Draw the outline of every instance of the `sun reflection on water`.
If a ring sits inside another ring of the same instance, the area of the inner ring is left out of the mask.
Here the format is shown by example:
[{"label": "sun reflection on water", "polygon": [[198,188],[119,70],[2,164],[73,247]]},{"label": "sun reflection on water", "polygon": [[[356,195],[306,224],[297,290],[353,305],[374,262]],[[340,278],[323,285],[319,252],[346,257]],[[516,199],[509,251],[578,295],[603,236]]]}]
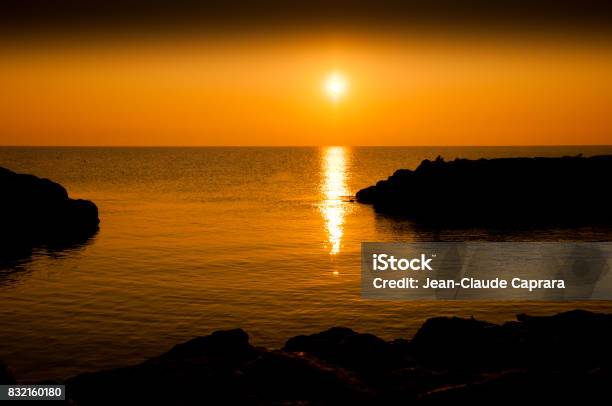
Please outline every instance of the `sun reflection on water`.
[{"label": "sun reflection on water", "polygon": [[344,231],[343,226],[347,208],[344,199],[349,193],[346,185],[347,169],[347,149],[343,147],[328,147],[323,150],[322,163],[322,171],[323,177],[321,186],[323,198],[320,208],[324,218],[330,255],[334,255],[340,252],[342,239]]}]

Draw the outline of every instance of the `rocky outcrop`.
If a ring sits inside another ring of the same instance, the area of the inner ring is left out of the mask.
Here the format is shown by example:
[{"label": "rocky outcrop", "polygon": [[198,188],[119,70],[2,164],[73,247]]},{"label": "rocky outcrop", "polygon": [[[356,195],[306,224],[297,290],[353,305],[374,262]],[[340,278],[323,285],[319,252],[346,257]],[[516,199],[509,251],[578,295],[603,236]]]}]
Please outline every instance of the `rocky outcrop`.
[{"label": "rocky outcrop", "polygon": [[[299,336],[289,339],[280,351],[251,346],[247,333],[240,329],[216,332],[176,346],[166,353],[134,366],[78,375],[65,381],[71,404],[82,405],[132,404],[175,404],[188,405],[211,404],[438,404],[450,401],[500,403],[515,401],[565,402],[569,400],[583,404],[607,398],[612,375],[612,315],[577,310],[552,316],[538,317],[519,315],[517,320],[500,325],[471,319],[440,317],[427,320],[412,339],[387,341],[370,334],[359,333],[347,328],[337,327],[316,334]],[[0,378],[11,375],[1,373],[9,370],[0,366]]]},{"label": "rocky outcrop", "polygon": [[381,371],[412,364],[408,341],[404,340],[396,340],[387,342],[376,336],[371,334],[358,333],[348,328],[340,327],[334,327],[326,331],[308,336],[300,335],[287,340],[283,350],[289,352],[306,353],[325,361],[358,372],[363,375],[374,375]]},{"label": "rocky outcrop", "polygon": [[216,332],[209,336],[196,338],[186,343],[175,346],[169,352],[136,366],[80,375],[67,380],[66,384],[71,398],[79,405],[105,405],[118,403],[145,404],[269,404],[311,402],[334,402],[349,401],[358,402],[364,397],[372,397],[370,390],[350,371],[329,364],[309,355],[280,351],[270,351],[250,345],[247,334],[241,329]]},{"label": "rocky outcrop", "polygon": [[472,160],[458,159],[448,162],[439,157],[435,161],[425,160],[414,170],[400,169],[388,178],[358,192],[356,198],[358,202],[372,204],[378,212],[401,215],[427,223],[464,224],[474,225],[483,224],[536,225],[540,223],[569,224],[612,224],[612,198],[606,186],[612,176],[612,156],[596,156],[588,158],[577,156],[557,158],[509,158]]},{"label": "rocky outcrop", "polygon": [[86,200],[76,200],[69,198],[66,189],[57,183],[31,175],[15,173],[7,169],[0,168],[0,223],[3,227],[0,231],[0,258],[27,254],[32,247],[43,245],[49,247],[70,245],[87,239],[97,231],[99,225],[98,210],[95,204]]}]

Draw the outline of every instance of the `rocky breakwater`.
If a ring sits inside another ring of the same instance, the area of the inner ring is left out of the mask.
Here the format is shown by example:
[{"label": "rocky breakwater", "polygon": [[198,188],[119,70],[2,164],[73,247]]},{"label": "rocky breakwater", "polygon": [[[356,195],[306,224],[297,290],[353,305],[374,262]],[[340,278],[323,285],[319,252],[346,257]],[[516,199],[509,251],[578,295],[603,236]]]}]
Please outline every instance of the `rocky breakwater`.
[{"label": "rocky breakwater", "polygon": [[[437,404],[454,401],[484,403],[529,402],[586,404],[609,397],[609,384],[612,380],[612,315],[577,310],[551,316],[536,317],[520,314],[516,320],[500,325],[472,319],[439,317],[427,320],[411,340],[398,339],[390,341],[342,327],[335,327],[317,334],[297,336],[288,340],[281,350],[271,350],[251,345],[247,333],[240,329],[216,332],[176,346],[166,353],[134,366],[82,374],[65,381],[69,403],[78,405],[139,404],[271,404]],[[0,365],[0,380],[12,382],[12,376]]]},{"label": "rocky breakwater", "polygon": [[414,170],[400,169],[387,179],[359,191],[356,195],[357,202],[372,204],[377,212],[404,216],[427,223],[434,223],[478,225],[483,224],[536,225],[540,223],[569,225],[576,224],[612,224],[612,196],[607,185],[612,177],[612,156],[599,156],[587,157],[577,156],[556,158],[509,158],[472,160],[458,159],[448,162],[439,157],[435,161],[425,160]]},{"label": "rocky breakwater", "polygon": [[0,231],[0,258],[18,257],[23,254],[27,255],[33,247],[42,246],[51,247],[63,247],[82,242],[93,235],[99,228],[98,208],[92,201],[71,199],[64,187],[57,183],[28,174],[19,174],[0,167],[0,223],[2,227]]}]

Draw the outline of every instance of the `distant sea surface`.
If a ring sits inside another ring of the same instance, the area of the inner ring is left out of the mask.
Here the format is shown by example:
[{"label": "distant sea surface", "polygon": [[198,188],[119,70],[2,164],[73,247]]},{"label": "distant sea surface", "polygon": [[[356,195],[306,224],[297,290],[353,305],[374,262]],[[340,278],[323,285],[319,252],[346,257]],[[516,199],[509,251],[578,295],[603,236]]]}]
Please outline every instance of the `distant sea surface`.
[{"label": "distant sea surface", "polygon": [[[416,168],[422,159],[541,156],[612,154],[612,147],[412,148],[0,148],[0,167],[49,178],[65,186],[72,197],[94,200],[100,209],[101,227],[99,233],[82,246],[62,251],[37,250],[30,258],[0,268],[0,357],[13,367],[18,378],[25,382],[48,378],[63,378],[85,371],[136,363],[169,349],[173,345],[216,330],[241,327],[249,333],[254,344],[280,348],[287,338],[341,325],[387,338],[410,337],[426,318],[443,315],[471,316],[497,322],[513,319],[516,313],[549,314],[578,307],[612,312],[611,302],[564,303],[516,302],[393,302],[361,300],[359,286],[361,241],[470,240],[611,240],[607,232],[589,228],[574,230],[531,230],[508,235],[489,230],[429,230],[417,227],[413,223],[376,214],[371,207],[352,202],[349,196],[402,168]],[[459,196],[449,196],[449,206]]]}]

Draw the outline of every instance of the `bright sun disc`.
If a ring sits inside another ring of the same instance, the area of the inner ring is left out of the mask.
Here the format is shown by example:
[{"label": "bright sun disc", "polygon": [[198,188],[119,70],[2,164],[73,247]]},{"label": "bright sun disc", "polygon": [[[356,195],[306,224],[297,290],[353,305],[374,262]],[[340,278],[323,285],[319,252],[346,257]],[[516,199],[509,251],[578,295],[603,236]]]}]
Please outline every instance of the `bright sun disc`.
[{"label": "bright sun disc", "polygon": [[324,84],[324,88],[326,93],[333,101],[337,101],[346,93],[348,85],[347,81],[343,75],[339,73],[331,73],[326,79]]}]

